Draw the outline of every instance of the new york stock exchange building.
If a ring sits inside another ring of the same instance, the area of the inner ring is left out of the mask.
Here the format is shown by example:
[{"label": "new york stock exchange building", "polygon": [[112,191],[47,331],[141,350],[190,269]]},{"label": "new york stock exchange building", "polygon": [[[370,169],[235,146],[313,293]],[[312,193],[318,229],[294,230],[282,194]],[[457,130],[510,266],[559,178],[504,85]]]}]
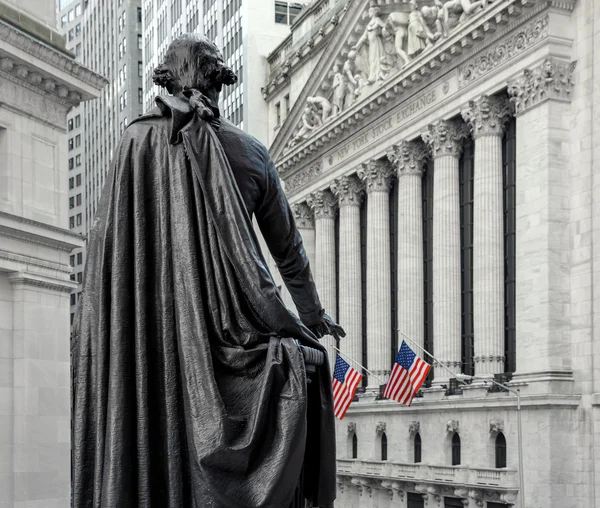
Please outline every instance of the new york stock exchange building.
[{"label": "new york stock exchange building", "polygon": [[[270,148],[302,233],[324,306],[348,331],[340,346],[343,353],[368,368],[358,395],[335,432],[338,452],[338,508],[439,507],[520,507],[522,490],[527,508],[600,508],[600,160],[600,2],[593,0],[375,0],[316,0],[304,9],[292,26],[291,34],[269,57],[269,79],[262,91],[270,107]],[[448,370],[437,364],[410,407],[382,398],[381,384],[387,380],[403,336],[433,354]],[[519,441],[517,388],[520,392],[522,447]],[[470,382],[460,383],[453,374],[471,375]],[[512,388],[512,393],[494,384],[492,380]]]}]

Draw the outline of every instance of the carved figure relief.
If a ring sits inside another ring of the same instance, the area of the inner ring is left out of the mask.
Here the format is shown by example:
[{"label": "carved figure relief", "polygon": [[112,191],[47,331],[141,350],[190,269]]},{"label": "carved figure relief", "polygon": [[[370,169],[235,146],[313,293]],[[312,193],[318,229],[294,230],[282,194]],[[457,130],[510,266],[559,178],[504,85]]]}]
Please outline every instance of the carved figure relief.
[{"label": "carved figure relief", "polygon": [[346,78],[341,72],[338,65],[333,66],[333,81],[332,79],[333,96],[332,107],[333,105],[332,116],[338,115],[341,111],[342,112],[345,106],[345,99],[348,92],[348,88],[346,84]]},{"label": "carved figure relief", "polygon": [[471,0],[449,0],[443,5],[444,21],[444,36],[448,36],[450,29],[450,20],[451,16],[459,16],[458,23],[464,23],[478,8],[483,8],[492,0],[479,0],[475,1]]},{"label": "carved figure relief", "polygon": [[426,45],[425,23],[421,12],[418,7],[417,0],[410,0],[409,4],[411,11],[408,17],[407,44],[407,52],[409,57],[413,58],[423,51],[425,49]]},{"label": "carved figure relief", "polygon": [[372,84],[387,77],[389,70],[385,64],[386,56],[383,39],[382,31],[385,27],[385,23],[379,18],[380,9],[372,3],[368,12],[370,19],[363,34],[353,48],[357,52],[366,44],[368,45],[368,57],[369,69],[367,81]]}]

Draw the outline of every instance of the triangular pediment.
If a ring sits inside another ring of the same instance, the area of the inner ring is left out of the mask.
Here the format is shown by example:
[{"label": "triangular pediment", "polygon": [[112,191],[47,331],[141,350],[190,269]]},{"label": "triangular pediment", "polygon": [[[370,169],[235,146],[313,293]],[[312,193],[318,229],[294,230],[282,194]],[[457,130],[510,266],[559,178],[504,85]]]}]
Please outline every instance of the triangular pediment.
[{"label": "triangular pediment", "polygon": [[336,32],[322,55],[271,146],[271,153],[275,160],[281,160],[309,145],[340,118],[364,107],[367,101],[403,71],[414,68],[419,74],[418,61],[424,60],[458,32],[459,25],[469,23],[472,18],[482,18],[487,10],[492,11],[500,3],[492,0],[354,0],[349,3]]}]

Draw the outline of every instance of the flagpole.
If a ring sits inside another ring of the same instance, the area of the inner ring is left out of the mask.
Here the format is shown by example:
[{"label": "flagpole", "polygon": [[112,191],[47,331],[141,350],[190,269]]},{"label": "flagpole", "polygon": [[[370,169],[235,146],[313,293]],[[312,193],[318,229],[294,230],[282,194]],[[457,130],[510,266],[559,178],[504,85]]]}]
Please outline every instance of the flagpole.
[{"label": "flagpole", "polygon": [[337,347],[333,346],[332,346],[334,350],[335,350],[343,357],[344,357],[362,369],[363,369],[370,375],[374,378],[378,380],[381,384],[387,384],[384,382],[365,367],[350,357],[341,352]]},{"label": "flagpole", "polygon": [[428,356],[433,359],[435,363],[439,365],[454,377],[456,373],[452,372],[445,364],[441,362],[434,356],[409,337],[405,335],[402,331],[398,329],[398,333],[405,339],[406,339]]}]

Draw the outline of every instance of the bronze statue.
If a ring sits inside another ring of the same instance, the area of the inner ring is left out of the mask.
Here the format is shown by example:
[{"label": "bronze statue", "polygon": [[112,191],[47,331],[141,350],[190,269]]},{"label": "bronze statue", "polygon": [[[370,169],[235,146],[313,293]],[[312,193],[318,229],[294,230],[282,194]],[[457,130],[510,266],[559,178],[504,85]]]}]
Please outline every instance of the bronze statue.
[{"label": "bronze statue", "polygon": [[[171,95],[156,97],[157,107],[128,125],[114,157],[89,240],[84,288],[73,339],[73,507],[78,508],[287,508],[297,488],[314,506],[331,506],[335,497],[335,447],[330,375],[327,361],[316,373],[308,386],[299,343],[324,351],[317,339],[327,334],[343,335],[343,331],[322,309],[302,242],[274,166],[265,147],[221,117],[217,105],[221,87],[237,81],[214,44],[205,38],[186,34],[173,41],[153,79]],[[299,318],[286,308],[267,268],[252,227],[253,214],[297,307]],[[298,480],[304,463],[303,484]]]}]

